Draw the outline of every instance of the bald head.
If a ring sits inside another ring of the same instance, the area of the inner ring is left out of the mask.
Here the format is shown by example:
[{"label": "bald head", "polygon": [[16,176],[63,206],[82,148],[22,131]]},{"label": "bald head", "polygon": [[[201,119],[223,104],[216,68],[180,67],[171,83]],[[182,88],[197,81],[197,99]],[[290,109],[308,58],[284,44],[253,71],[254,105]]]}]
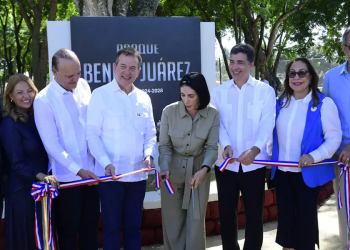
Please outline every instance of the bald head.
[{"label": "bald head", "polygon": [[60,59],[68,60],[72,60],[78,62],[80,65],[80,62],[76,54],[72,51],[68,49],[63,48],[55,52],[55,53],[52,58],[52,68],[54,68],[57,70],[59,70]]},{"label": "bald head", "polygon": [[59,49],[54,55],[52,59],[52,70],[55,79],[58,84],[68,91],[71,91],[76,88],[78,82],[81,75],[81,68],[79,59],[73,51],[66,49]]}]

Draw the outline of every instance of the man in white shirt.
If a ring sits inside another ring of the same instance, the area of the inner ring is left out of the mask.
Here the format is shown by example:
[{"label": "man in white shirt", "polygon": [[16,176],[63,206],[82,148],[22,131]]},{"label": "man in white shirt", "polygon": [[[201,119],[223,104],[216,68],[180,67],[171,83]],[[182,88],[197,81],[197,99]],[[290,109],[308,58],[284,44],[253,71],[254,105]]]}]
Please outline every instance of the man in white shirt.
[{"label": "man in white shirt", "polygon": [[[113,66],[115,75],[113,81],[95,90],[92,95],[88,109],[86,137],[92,154],[95,158],[95,166],[98,175],[113,175],[122,174],[154,166],[152,155],[155,149],[156,139],[156,133],[153,115],[151,100],[147,93],[137,88],[133,84],[141,71],[142,59],[140,53],[133,48],[129,47],[117,52],[116,61]],[[98,188],[100,197],[103,220],[103,246],[104,250],[120,249],[119,232],[123,224],[123,240],[125,249],[141,249],[141,237],[140,230],[142,222],[142,210],[146,187],[147,173],[139,173],[115,181],[100,183]]]},{"label": "man in white shirt", "polygon": [[[345,28],[342,38],[342,49],[347,57],[347,61],[340,65],[329,70],[325,75],[322,92],[333,100],[337,107],[339,112],[339,117],[341,121],[342,133],[342,141],[340,146],[333,158],[338,161],[350,165],[350,114],[349,110],[350,100],[350,26]],[[345,205],[341,210],[338,210],[338,217],[340,237],[342,246],[342,250],[347,250],[350,239],[350,235],[348,231]],[[336,177],[333,181],[334,194],[338,197],[339,181],[342,194],[344,191],[344,179],[339,180],[338,176],[340,170],[338,165],[334,163]],[[341,198],[344,205],[344,193]]]},{"label": "man in white shirt", "polygon": [[[90,100],[91,94],[90,88],[88,84],[84,79],[80,78],[81,72],[80,62],[75,53],[67,49],[60,49],[54,55],[52,59],[52,71],[54,75],[54,80],[38,94],[34,102],[35,118],[36,125],[44,145],[49,157],[50,167],[52,174],[56,176],[61,183],[69,182],[89,178],[99,179],[94,173],[93,159],[89,152],[85,136],[85,129],[87,106]],[[79,186],[71,188],[59,190],[59,195],[53,202],[57,228],[59,249],[70,250],[77,249],[77,237],[79,234],[79,244],[81,249],[94,250],[98,250],[97,227],[100,213],[97,186]]]},{"label": "man in white shirt", "polygon": [[[265,183],[265,167],[251,163],[256,159],[268,159],[266,145],[272,133],[275,123],[275,93],[272,87],[250,76],[250,72],[254,66],[254,49],[248,44],[236,44],[230,52],[230,72],[233,78],[214,89],[211,98],[211,103],[219,110],[221,119],[219,131],[219,141],[224,151],[222,155],[224,159],[228,157],[239,158],[233,163],[228,165],[225,171],[221,173],[217,166],[215,169],[218,192],[222,244],[224,250],[240,250],[237,239],[237,213],[240,191],[242,194],[246,217],[246,225],[244,250],[256,250],[261,249],[263,238],[263,210]],[[223,159],[217,161],[216,165],[220,165]]]}]

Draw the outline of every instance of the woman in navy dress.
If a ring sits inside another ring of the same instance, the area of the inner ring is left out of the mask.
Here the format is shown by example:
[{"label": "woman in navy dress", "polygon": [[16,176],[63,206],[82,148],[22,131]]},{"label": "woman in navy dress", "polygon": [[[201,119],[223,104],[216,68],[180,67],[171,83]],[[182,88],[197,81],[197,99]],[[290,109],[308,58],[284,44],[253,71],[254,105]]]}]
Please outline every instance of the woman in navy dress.
[{"label": "woman in navy dress", "polygon": [[[32,183],[36,181],[43,181],[58,187],[58,182],[55,176],[51,176],[47,175],[48,169],[48,157],[40,138],[35,125],[33,114],[33,101],[38,91],[30,78],[21,74],[17,74],[10,77],[3,98],[3,119],[0,130],[0,135],[3,146],[11,167],[6,185],[5,212],[5,240],[6,250],[28,250],[37,249],[35,239],[34,229],[35,227],[35,202],[30,193],[31,189]],[[40,226],[41,205],[39,202],[37,206],[39,226]]]}]

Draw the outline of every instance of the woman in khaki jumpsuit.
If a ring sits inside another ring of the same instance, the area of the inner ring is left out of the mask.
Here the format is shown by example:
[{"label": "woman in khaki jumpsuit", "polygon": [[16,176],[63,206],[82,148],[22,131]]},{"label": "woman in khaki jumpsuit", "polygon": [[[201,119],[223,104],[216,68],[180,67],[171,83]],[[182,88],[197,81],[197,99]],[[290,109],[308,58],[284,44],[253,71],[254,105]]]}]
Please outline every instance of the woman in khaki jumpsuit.
[{"label": "woman in khaki jumpsuit", "polygon": [[162,220],[163,226],[163,234],[165,249],[170,250],[205,250],[205,217],[210,185],[210,174],[208,174],[217,157],[218,144],[218,132],[220,120],[218,111],[213,106],[209,104],[210,96],[204,76],[199,73],[189,73],[184,76],[180,83],[181,97],[181,101],[168,105],[163,111],[161,120],[159,142],[159,163],[162,178],[170,178],[175,191],[172,195],[167,192],[166,187],[162,184],[161,195]]}]

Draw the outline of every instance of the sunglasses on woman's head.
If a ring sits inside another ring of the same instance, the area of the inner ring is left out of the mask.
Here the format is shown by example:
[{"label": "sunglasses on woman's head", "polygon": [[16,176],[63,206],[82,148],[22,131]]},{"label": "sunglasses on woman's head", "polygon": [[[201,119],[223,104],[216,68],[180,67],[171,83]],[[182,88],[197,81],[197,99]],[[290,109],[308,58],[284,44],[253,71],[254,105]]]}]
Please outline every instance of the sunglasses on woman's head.
[{"label": "sunglasses on woman's head", "polygon": [[309,73],[311,72],[303,69],[302,69],[297,72],[293,70],[291,71],[289,71],[288,75],[290,78],[294,78],[297,74],[300,78],[304,78],[308,72]]}]

